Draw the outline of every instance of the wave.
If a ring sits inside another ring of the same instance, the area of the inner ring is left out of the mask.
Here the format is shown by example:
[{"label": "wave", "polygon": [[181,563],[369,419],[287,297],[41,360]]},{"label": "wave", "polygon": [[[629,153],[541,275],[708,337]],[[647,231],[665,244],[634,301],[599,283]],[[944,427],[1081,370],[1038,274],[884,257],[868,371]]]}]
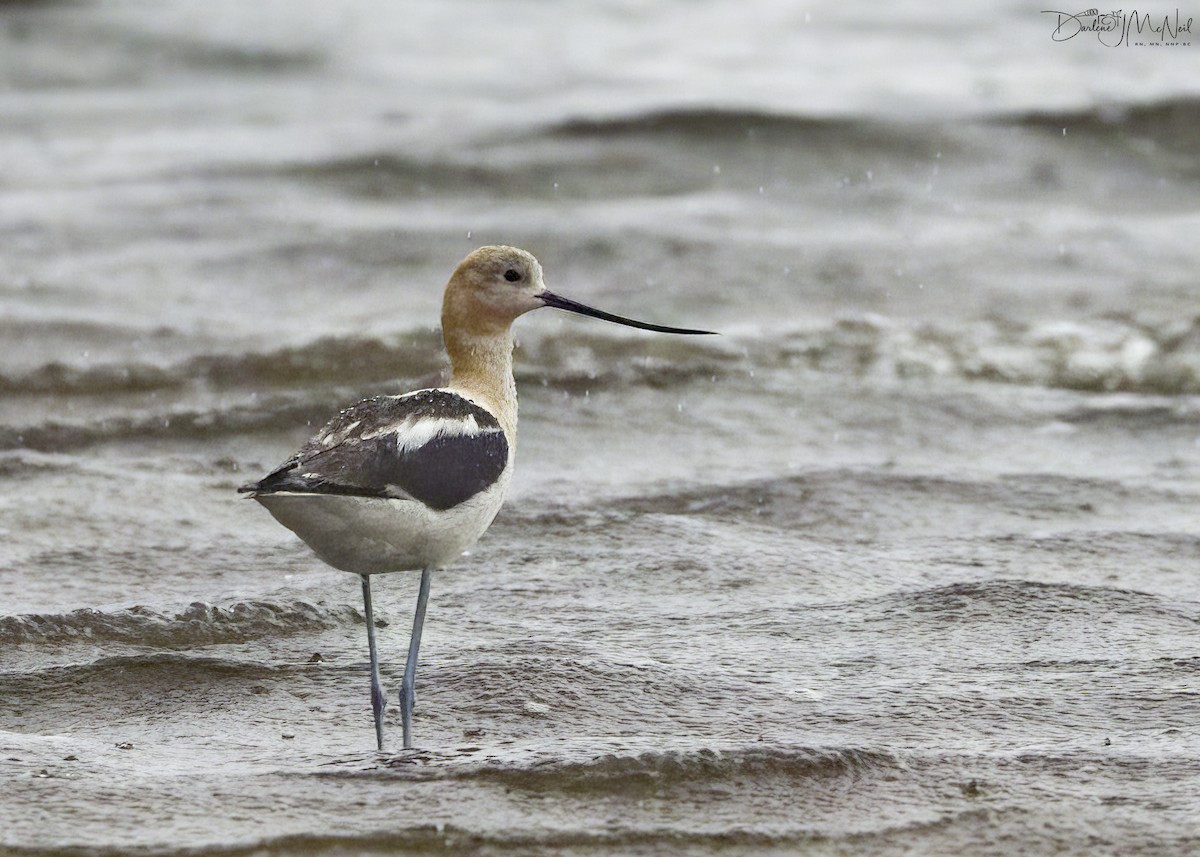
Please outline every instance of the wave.
[{"label": "wave", "polygon": [[[923,152],[929,147],[930,129],[969,124],[971,119],[948,122],[943,119],[903,121],[864,117],[788,113],[733,106],[678,107],[666,106],[636,113],[573,118],[553,124],[543,132],[546,136],[572,138],[609,138],[631,136],[661,135],[695,138],[706,142],[730,136],[738,140],[806,137],[892,148],[898,143],[909,143]],[[980,116],[974,120],[985,125],[1002,125],[1051,130],[1060,134],[1064,126],[1073,132],[1107,136],[1117,132],[1161,139],[1170,149],[1193,151],[1200,140],[1200,99],[1184,95],[1145,102],[1104,102],[1080,109],[1056,110],[1037,109]]]},{"label": "wave", "polygon": [[610,143],[615,139],[629,138],[682,139],[706,148],[732,143],[739,145],[804,145],[807,150],[890,152],[899,155],[929,157],[935,149],[947,154],[955,150],[955,142],[933,132],[942,125],[929,122],[891,122],[868,118],[803,115],[733,107],[665,107],[640,113],[598,117],[578,117],[552,125],[542,132],[544,137],[563,140],[598,139]]},{"label": "wave", "polygon": [[[62,408],[52,408],[53,416],[33,425],[0,425],[0,450],[67,451],[105,442],[161,438],[198,438],[322,424],[338,408],[369,395],[396,394],[444,382],[446,373],[438,331],[407,334],[395,342],[350,337],[318,339],[308,345],[259,353],[196,356],[172,366],[156,367],[133,364],[79,368],[53,363],[22,375],[0,375],[0,393],[61,397],[172,392],[165,407],[157,396],[134,400],[123,410],[92,419],[59,417]],[[643,385],[662,388],[722,373],[722,366],[739,359],[729,351],[719,352],[693,345],[669,343],[645,350],[637,360],[628,360],[626,340],[620,336],[564,336],[558,342],[543,340],[530,358],[519,355],[516,373],[520,385],[540,385],[577,393],[613,386]],[[250,391],[249,398],[230,404],[191,404],[178,401],[198,390],[222,399],[231,391]]]},{"label": "wave", "polygon": [[86,608],[63,614],[27,614],[0,617],[0,645],[78,640],[125,643],[164,648],[184,648],[198,645],[241,642],[260,638],[317,631],[362,620],[357,610],[347,605],[330,606],[297,600],[284,603],[259,601],[239,602],[223,607],[203,602],[196,602],[175,613],[156,612],[140,606],[110,612]]},{"label": "wave", "polygon": [[[769,744],[708,743],[704,746],[670,747],[663,739],[637,738],[582,737],[556,741],[552,746],[541,743],[487,748],[485,757],[483,748],[470,746],[443,752],[425,750],[401,755],[387,761],[384,767],[407,779],[465,779],[498,782],[507,788],[583,792],[624,791],[651,783],[657,787],[688,786],[743,779],[762,780],[806,780],[841,777],[854,780],[877,775],[890,775],[908,768],[908,764],[890,752],[877,749]],[[378,768],[357,758],[319,773],[322,777],[355,778],[378,776]]]},{"label": "wave", "polygon": [[[571,330],[532,338],[516,354],[517,379],[567,389],[634,384],[663,387],[697,378],[755,369],[803,369],[860,375],[882,373],[899,378],[940,376],[1096,392],[1200,393],[1200,318],[1146,320],[1116,315],[1073,321],[1026,323],[987,318],[953,326],[864,315],[750,336],[729,335],[718,340],[659,339],[642,342],[636,358],[630,359],[627,336],[620,332]],[[0,374],[0,393],[47,395],[99,395],[203,385],[217,391],[240,388],[292,390],[333,384],[404,385],[403,380],[436,382],[446,367],[437,330],[408,332],[391,341],[354,337],[323,337],[305,345],[260,352],[200,355],[167,367],[133,363],[81,368],[52,362],[25,374]]]},{"label": "wave", "polygon": [[[499,199],[622,199],[704,192],[713,188],[713,152],[744,148],[747,143],[792,152],[799,144],[811,153],[843,154],[849,150],[865,157],[929,158],[937,151],[952,154],[959,147],[932,123],[888,123],[865,119],[799,116],[738,108],[670,108],[629,115],[569,118],[521,133],[506,128],[469,146],[401,156],[391,149],[275,166],[258,166],[240,171],[240,175],[282,177],[354,197],[390,200],[425,196],[435,187],[439,195]],[[731,170],[739,171],[740,158],[721,158]]]},{"label": "wave", "polygon": [[[522,133],[507,127],[461,147],[403,154],[387,148],[291,163],[216,168],[219,177],[284,179],[355,198],[388,201],[429,196],[498,200],[541,200],[560,205],[565,200],[619,200],[712,193],[720,188],[737,195],[761,186],[763,157],[777,158],[784,175],[807,176],[819,186],[871,162],[879,173],[904,174],[915,162],[933,164],[941,158],[976,167],[959,173],[991,174],[997,125],[1012,129],[1035,145],[1025,147],[1008,146],[1002,154],[1018,162],[1028,159],[1031,169],[1044,169],[1045,147],[1035,138],[1069,128],[1074,139],[1099,140],[1119,151],[1123,167],[1139,163],[1185,178],[1198,176],[1192,153],[1200,143],[1200,101],[1183,97],[1146,104],[1108,104],[1080,110],[904,120],[790,113],[730,105],[706,107],[667,105],[654,109],[606,115],[583,115],[556,120]],[[1095,150],[1074,148],[1059,154],[1092,164]],[[746,146],[752,146],[759,156],[746,159]]]},{"label": "wave", "polygon": [[1030,386],[1096,392],[1127,392],[1171,395],[1200,393],[1200,318],[1144,322],[1124,316],[1079,321],[1024,324],[987,319],[952,328],[930,323],[909,324],[872,316],[838,321],[830,325],[794,333],[783,340],[773,358],[779,365],[789,361],[807,368],[864,375],[880,373],[899,378],[943,376]]},{"label": "wave", "polygon": [[[1183,502],[1171,489],[1140,488],[1135,492],[1118,481],[1036,473],[1016,474],[994,479],[958,479],[876,469],[832,468],[763,479],[752,479],[733,484],[713,483],[660,493],[621,497],[587,508],[554,505],[549,498],[540,498],[528,508],[518,501],[506,508],[506,518],[532,530],[583,530],[608,522],[619,524],[639,515],[691,516],[735,524],[744,523],[810,531],[857,540],[863,512],[862,498],[870,498],[874,518],[882,526],[913,527],[913,508],[942,508],[967,514],[972,507],[989,510],[993,516],[1011,514],[1022,520],[1033,514],[1075,517],[1097,507],[1124,508],[1133,500]],[[1189,534],[1156,533],[1150,536],[1127,532],[1108,534],[1086,533],[1088,539],[1153,539],[1183,553],[1200,544],[1200,537]],[[1120,546],[1106,541],[1104,550],[1113,551]],[[945,526],[953,531],[955,519],[946,518]],[[1024,538],[1007,532],[1005,539]]]},{"label": "wave", "polygon": [[1061,135],[1063,128],[1068,128],[1070,134],[1097,137],[1152,140],[1169,151],[1192,154],[1200,144],[1200,99],[1188,95],[1142,103],[1109,102],[1075,110],[1033,110],[1016,114],[1008,114],[992,118],[993,123],[1043,129]]},{"label": "wave", "polygon": [[[23,373],[0,373],[0,393],[14,395],[103,395],[165,391],[200,386],[219,392],[238,388],[291,390],[345,384],[349,378],[377,393],[381,384],[403,391],[425,382],[436,383],[448,367],[438,330],[423,330],[404,334],[390,341],[367,337],[322,337],[304,345],[259,352],[201,355],[170,365],[123,363],[84,367],[52,362]],[[558,336],[542,336],[532,349],[517,350],[517,379],[532,383],[549,377],[554,384],[569,389],[585,381],[603,385],[606,377],[623,383],[643,381],[661,387],[673,380],[710,372],[736,359],[732,351],[679,340],[648,341],[639,350],[640,357],[629,361],[627,335],[572,331]]]},{"label": "wave", "polygon": [[[863,842],[873,842],[876,837],[958,825],[979,825],[990,818],[986,812],[973,810],[944,816],[936,821],[907,824],[880,833],[832,835],[822,832],[755,830],[742,826],[712,831],[685,830],[669,825],[658,827],[599,826],[591,828],[527,829],[516,827],[484,832],[457,824],[420,823],[389,825],[387,830],[363,833],[292,834],[265,838],[252,843],[201,847],[135,849],[100,846],[43,848],[23,845],[4,852],[12,857],[176,857],[289,857],[300,854],[324,855],[361,854],[416,854],[433,853],[470,855],[485,854],[705,854],[722,852],[809,853],[863,853]],[[885,853],[912,853],[910,846]]]},{"label": "wave", "polygon": [[654,789],[735,781],[800,780],[842,777],[854,780],[884,772],[894,772],[904,767],[896,757],[886,752],[858,749],[772,746],[729,749],[657,750],[640,752],[602,751],[585,760],[550,757],[517,765],[487,765],[475,772],[474,776],[500,782],[508,788],[530,791],[556,791],[596,793],[610,792],[624,794],[649,787]]},{"label": "wave", "polygon": [[170,365],[162,366],[136,362],[80,367],[54,361],[22,374],[0,374],[0,393],[47,395],[99,395],[167,390],[199,384],[218,390],[240,387],[292,387],[344,381],[348,376],[360,380],[389,380],[398,376],[417,377],[436,373],[442,365],[440,332],[422,330],[409,332],[388,343],[376,338],[351,337],[323,337],[301,346],[233,354],[204,354]]},{"label": "wave", "polygon": [[714,136],[735,135],[741,140],[750,131],[780,135],[828,133],[846,136],[865,136],[864,129],[876,127],[879,123],[871,120],[800,115],[734,107],[669,107],[632,114],[622,114],[603,117],[579,117],[565,120],[548,127],[543,133],[549,136],[568,137],[615,137],[631,135],[674,135],[712,140]]},{"label": "wave", "polygon": [[941,617],[948,622],[958,624],[975,617],[989,624],[1010,620],[1026,625],[1040,616],[1050,618],[1068,615],[1077,618],[1094,613],[1100,621],[1115,614],[1158,616],[1180,620],[1182,627],[1191,628],[1200,622],[1200,610],[1197,605],[1154,594],[1110,587],[1070,583],[1057,583],[1001,578],[992,580],[963,582],[911,592],[896,592],[854,604],[869,603],[884,613],[895,613],[905,616],[918,616],[927,623]]},{"label": "wave", "polygon": [[[677,388],[694,382],[759,383],[790,385],[797,372],[899,380],[952,379],[1094,393],[1184,396],[1200,394],[1200,318],[1148,321],[1122,316],[1028,324],[990,319],[951,325],[860,316],[749,336],[728,335],[712,343],[670,338],[645,342],[631,359],[626,336],[619,332],[566,332],[533,337],[517,352],[516,373],[521,388],[545,387],[577,395],[613,388]],[[322,424],[334,409],[365,396],[435,385],[444,379],[445,362],[436,330],[408,333],[392,341],[355,337],[321,338],[305,346],[229,355],[200,355],[166,367],[128,364],[72,368],[54,362],[22,375],[0,375],[0,393],[45,396],[99,396],[174,391],[167,408],[153,395],[120,412],[89,420],[52,417],[32,426],[0,426],[0,449],[63,451],[109,441],[145,438],[203,437]],[[1194,417],[1174,405],[1159,405],[1168,421]],[[187,404],[176,399],[198,394],[220,399],[220,404]],[[1082,422],[1105,416],[1086,406],[1070,419]],[[225,405],[230,392],[249,391],[246,397]],[[1143,419],[1148,403],[1134,408]]]},{"label": "wave", "polygon": [[321,421],[329,416],[329,405],[319,409],[307,400],[277,399],[251,405],[235,406],[219,410],[174,408],[165,412],[144,413],[132,416],[108,416],[95,421],[69,422],[51,419],[37,425],[20,427],[0,426],[0,450],[24,449],[47,453],[75,450],[99,443],[127,440],[144,440],[162,438],[197,438],[265,430],[285,424],[294,426],[312,422],[317,412]]}]

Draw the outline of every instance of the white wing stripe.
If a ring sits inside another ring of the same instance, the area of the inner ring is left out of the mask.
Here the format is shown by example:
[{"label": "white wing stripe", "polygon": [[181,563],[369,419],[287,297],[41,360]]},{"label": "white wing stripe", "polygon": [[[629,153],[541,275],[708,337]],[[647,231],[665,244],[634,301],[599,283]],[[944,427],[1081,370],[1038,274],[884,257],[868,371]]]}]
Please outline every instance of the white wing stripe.
[{"label": "white wing stripe", "polygon": [[368,440],[387,434],[397,434],[397,451],[401,453],[418,449],[439,436],[462,436],[480,434],[481,430],[474,416],[469,414],[466,418],[443,418],[421,417],[414,419],[407,419],[401,423],[381,427],[375,430],[362,433],[362,440]]}]

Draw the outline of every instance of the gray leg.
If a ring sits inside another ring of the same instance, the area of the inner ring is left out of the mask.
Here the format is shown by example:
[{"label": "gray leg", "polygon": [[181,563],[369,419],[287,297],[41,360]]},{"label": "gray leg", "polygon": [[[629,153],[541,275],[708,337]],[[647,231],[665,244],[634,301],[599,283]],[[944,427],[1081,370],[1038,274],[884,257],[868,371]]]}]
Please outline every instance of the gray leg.
[{"label": "gray leg", "polygon": [[380,679],[376,640],[376,630],[373,617],[370,581],[370,575],[360,575],[362,582],[362,586],[369,647],[371,672],[371,695],[377,741],[377,749],[383,751],[383,716],[386,703]]},{"label": "gray leg", "polygon": [[413,707],[415,703],[415,677],[424,619],[427,605],[432,568],[427,567],[422,570],[417,606],[414,618],[413,628],[400,697],[403,733],[403,748],[408,749],[412,747],[411,732],[411,720]]}]

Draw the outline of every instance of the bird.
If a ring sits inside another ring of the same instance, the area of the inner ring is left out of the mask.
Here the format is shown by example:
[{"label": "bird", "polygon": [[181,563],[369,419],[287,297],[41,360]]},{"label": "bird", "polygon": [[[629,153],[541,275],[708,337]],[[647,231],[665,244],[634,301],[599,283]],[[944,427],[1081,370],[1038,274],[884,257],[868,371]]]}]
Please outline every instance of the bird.
[{"label": "bird", "polygon": [[442,339],[451,364],[448,384],[398,395],[376,395],[343,409],[293,455],[261,479],[237,488],[259,503],[331,567],[360,576],[370,662],[371,698],[377,750],[383,751],[386,698],[381,684],[370,577],[383,573],[420,570],[418,596],[399,699],[404,750],[411,750],[416,671],[432,573],[451,564],[485,532],[501,508],[513,471],[517,441],[517,392],[513,369],[513,321],[532,310],[549,307],[632,327],[669,334],[708,335],[713,331],[677,328],[638,321],[599,310],[548,291],[541,266],[533,255],[513,246],[484,246],[470,253],[456,266],[445,288],[441,316]]}]

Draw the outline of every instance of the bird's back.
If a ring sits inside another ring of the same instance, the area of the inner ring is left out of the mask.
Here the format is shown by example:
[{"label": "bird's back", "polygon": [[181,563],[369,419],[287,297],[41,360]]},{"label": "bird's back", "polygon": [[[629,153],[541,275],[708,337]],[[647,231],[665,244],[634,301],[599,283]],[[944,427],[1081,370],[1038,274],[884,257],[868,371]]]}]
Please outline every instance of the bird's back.
[{"label": "bird's back", "polygon": [[261,480],[241,487],[312,548],[322,560],[344,571],[367,574],[446,565],[479,538],[495,517],[504,499],[512,463],[512,445],[493,413],[452,390],[432,389],[396,396],[375,396],[342,411],[293,456]]}]

